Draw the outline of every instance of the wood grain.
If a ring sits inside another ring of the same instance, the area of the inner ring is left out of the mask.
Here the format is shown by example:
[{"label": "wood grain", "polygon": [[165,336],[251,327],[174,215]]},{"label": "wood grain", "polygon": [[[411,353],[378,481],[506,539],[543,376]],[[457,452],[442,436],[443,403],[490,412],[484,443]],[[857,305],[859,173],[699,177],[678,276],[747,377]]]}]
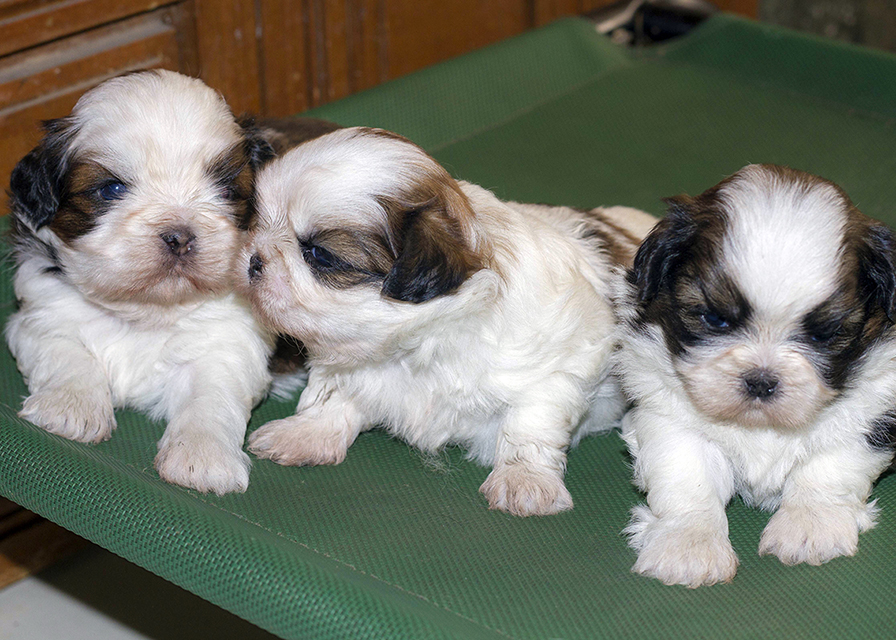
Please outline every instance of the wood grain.
[{"label": "wood grain", "polygon": [[54,2],[44,2],[38,1],[9,3],[0,10],[0,55],[11,53],[127,17],[155,9],[166,3],[155,0],[59,0]]},{"label": "wood grain", "polygon": [[0,497],[0,589],[28,575],[36,573],[87,545],[86,541],[72,533],[22,508],[8,500]]},{"label": "wood grain", "polygon": [[6,185],[15,163],[37,144],[41,136],[40,122],[67,115],[81,94],[104,80],[129,70],[162,67],[177,70],[181,63],[172,9],[166,8],[119,22],[25,52],[0,58],[0,184]]}]

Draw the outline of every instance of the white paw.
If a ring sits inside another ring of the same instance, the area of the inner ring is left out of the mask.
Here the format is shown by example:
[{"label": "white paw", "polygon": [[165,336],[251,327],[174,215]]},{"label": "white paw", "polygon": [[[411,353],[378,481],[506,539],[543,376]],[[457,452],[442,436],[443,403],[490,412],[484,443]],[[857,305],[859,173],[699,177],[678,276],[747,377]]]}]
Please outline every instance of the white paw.
[{"label": "white paw", "polygon": [[730,582],[736,574],[738,560],[725,532],[712,522],[702,521],[699,516],[658,519],[645,505],[633,509],[631,522],[625,531],[630,537],[630,545],[638,551],[638,558],[632,570],[637,573],[656,578],[668,585],[681,584],[692,588],[723,582]]},{"label": "white paw", "polygon": [[761,536],[759,548],[759,555],[773,554],[786,564],[806,563],[817,566],[839,556],[851,556],[856,553],[859,533],[874,526],[874,505],[863,505],[859,510],[851,506],[824,505],[812,507],[781,507],[771,518]]},{"label": "white paw", "polygon": [[163,437],[154,464],[161,478],[168,482],[204,493],[212,492],[218,495],[234,492],[244,492],[248,487],[251,462],[247,454],[238,448],[228,444],[215,435],[193,432],[169,438]]},{"label": "white paw", "polygon": [[344,430],[327,421],[312,420],[299,414],[287,418],[266,423],[249,436],[249,450],[260,458],[270,459],[279,464],[293,466],[310,466],[341,463],[345,458],[350,442]]},{"label": "white paw", "polygon": [[74,441],[96,443],[108,440],[116,426],[113,407],[108,390],[103,388],[65,386],[46,388],[28,397],[24,402],[19,416],[50,432]]},{"label": "white paw", "polygon": [[536,468],[520,464],[502,464],[494,468],[480,488],[480,492],[487,498],[490,508],[505,511],[517,516],[548,515],[571,509],[573,505],[572,498],[564,484],[562,474],[548,469]]}]

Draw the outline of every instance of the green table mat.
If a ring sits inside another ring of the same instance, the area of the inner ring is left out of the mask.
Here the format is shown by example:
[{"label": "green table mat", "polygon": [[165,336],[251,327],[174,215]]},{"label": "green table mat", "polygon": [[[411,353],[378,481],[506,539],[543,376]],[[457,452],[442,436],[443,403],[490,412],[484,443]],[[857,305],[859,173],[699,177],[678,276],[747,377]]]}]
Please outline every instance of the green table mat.
[{"label": "green table mat", "polygon": [[[734,583],[695,590],[669,586],[629,573],[635,557],[620,534],[631,507],[643,499],[631,485],[629,461],[617,433],[589,438],[570,453],[567,483],[576,505],[574,511],[551,517],[522,519],[489,510],[477,490],[489,471],[466,460],[458,449],[428,457],[379,432],[364,433],[337,467],[287,468],[256,459],[246,494],[208,497],[160,481],[151,464],[164,425],[132,412],[118,412],[119,428],[109,442],[89,447],[50,435],[15,417],[26,389],[5,346],[0,352],[0,493],[118,554],[284,638],[789,638],[880,638],[896,635],[896,477],[885,475],[874,492],[882,511],[878,527],[860,537],[859,555],[815,567],[789,567],[755,552],[768,515],[735,502],[728,510],[732,540],[742,562]],[[661,197],[683,192],[698,193],[749,162],[781,162],[839,182],[866,214],[896,223],[896,57],[820,40],[720,14],[680,41],[637,52],[616,48],[582,20],[565,20],[313,111],[346,125],[363,124],[393,129],[420,143],[458,177],[482,184],[504,198],[584,206],[624,204],[662,213]],[[255,411],[249,429],[292,412],[296,403],[269,400]],[[14,307],[8,270],[0,283],[0,302],[7,315]]]}]

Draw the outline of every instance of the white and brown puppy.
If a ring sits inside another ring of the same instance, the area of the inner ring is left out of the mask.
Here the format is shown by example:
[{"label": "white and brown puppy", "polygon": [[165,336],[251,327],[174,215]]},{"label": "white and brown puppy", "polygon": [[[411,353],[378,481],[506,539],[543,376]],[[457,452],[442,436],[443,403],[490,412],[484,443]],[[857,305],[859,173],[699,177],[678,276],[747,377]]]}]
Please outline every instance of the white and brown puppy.
[{"label": "white and brown puppy", "polygon": [[285,465],[339,464],[358,434],[378,424],[427,452],[455,442],[467,448],[471,457],[494,468],[481,488],[492,507],[520,515],[550,514],[573,507],[563,480],[567,446],[587,429],[609,428],[624,408],[617,386],[608,377],[613,321],[608,282],[614,260],[630,263],[639,240],[655,220],[645,214],[621,208],[583,212],[567,208],[504,203],[479,186],[457,181],[415,144],[386,131],[359,128],[340,130],[310,142],[267,165],[258,177],[258,216],[243,256],[241,273],[254,308],[269,326],[303,340],[309,352],[309,381],[294,416],[266,424],[250,435],[250,451]]},{"label": "white and brown puppy", "polygon": [[812,175],[771,165],[750,165],[699,196],[671,198],[668,215],[643,242],[621,296],[621,350],[616,363],[635,406],[623,421],[623,434],[634,458],[636,483],[647,493],[647,505],[636,508],[627,531],[639,556],[633,570],[668,582],[696,586],[732,580],[739,562],[729,541],[725,506],[735,493],[748,503],[774,512],[761,537],[759,554],[775,554],[783,563],[819,563],[856,552],[859,533],[874,526],[876,509],[868,500],[873,483],[892,458],[893,429],[896,422],[896,336],[892,325],[896,314],[896,239],[887,227],[862,215],[837,185]]},{"label": "white and brown puppy", "polygon": [[46,123],[46,137],[16,166],[11,179],[11,225],[17,265],[14,288],[21,308],[8,321],[5,336],[31,391],[19,415],[47,430],[73,440],[95,443],[109,438],[116,425],[113,407],[131,407],[168,421],[154,464],[164,480],[205,492],[223,493],[247,489],[250,462],[242,447],[251,407],[263,396],[271,379],[266,366],[272,345],[271,335],[257,324],[248,305],[232,293],[233,262],[244,238],[256,167],[271,151],[254,130],[237,122],[222,98],[201,81],[168,71],[148,71],[111,79],[84,94],[68,117]]}]

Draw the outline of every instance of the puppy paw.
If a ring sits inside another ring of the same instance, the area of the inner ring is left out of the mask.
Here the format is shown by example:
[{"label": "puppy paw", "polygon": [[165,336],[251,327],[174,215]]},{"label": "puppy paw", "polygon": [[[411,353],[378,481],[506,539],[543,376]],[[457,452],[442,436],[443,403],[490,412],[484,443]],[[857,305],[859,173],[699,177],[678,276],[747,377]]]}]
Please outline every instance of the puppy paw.
[{"label": "puppy paw", "polygon": [[259,457],[269,459],[281,465],[296,466],[310,466],[342,463],[345,458],[349,443],[344,431],[327,422],[314,421],[298,414],[287,418],[267,423],[251,434],[249,440],[249,450]]},{"label": "puppy paw", "polygon": [[859,533],[874,526],[874,505],[864,505],[858,511],[853,507],[824,505],[813,507],[781,507],[771,518],[760,539],[759,555],[775,555],[784,563],[790,565],[804,562],[813,565],[818,565],[840,556],[851,556],[856,553]]},{"label": "puppy paw", "polygon": [[19,416],[48,431],[71,440],[88,443],[97,443],[109,439],[116,425],[111,399],[105,389],[89,388],[59,387],[44,389],[28,397],[24,402]]},{"label": "puppy paw", "polygon": [[155,458],[154,464],[161,478],[168,482],[204,493],[213,493],[220,495],[235,492],[244,492],[248,487],[251,462],[247,454],[212,435],[191,433],[178,436],[160,442],[159,451]]},{"label": "puppy paw", "polygon": [[641,506],[633,510],[632,521],[625,531],[630,537],[629,544],[638,551],[638,558],[632,570],[639,574],[656,578],[668,585],[681,584],[692,588],[724,582],[730,582],[736,574],[738,559],[725,533],[711,523],[699,522],[697,515],[688,518],[658,519],[647,507]]},{"label": "puppy paw", "polygon": [[494,468],[480,488],[480,492],[487,498],[490,508],[505,511],[517,516],[550,515],[573,508],[573,502],[560,474],[547,470],[530,468],[523,464],[506,464]]}]

